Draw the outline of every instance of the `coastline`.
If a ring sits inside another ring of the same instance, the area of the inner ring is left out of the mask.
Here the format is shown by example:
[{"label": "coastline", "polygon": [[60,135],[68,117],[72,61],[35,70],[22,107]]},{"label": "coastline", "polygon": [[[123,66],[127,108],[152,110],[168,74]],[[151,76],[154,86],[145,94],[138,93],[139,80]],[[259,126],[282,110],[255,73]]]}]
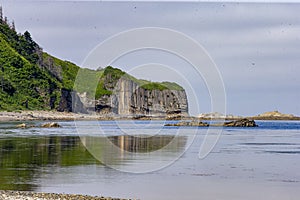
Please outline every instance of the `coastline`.
[{"label": "coastline", "polygon": [[34,192],[20,191],[0,190],[0,199],[3,200],[78,200],[82,199],[87,200],[127,200],[125,199],[106,197],[101,197],[85,195],[72,194],[68,194],[48,193],[40,193]]},{"label": "coastline", "polygon": [[0,122],[11,121],[51,121],[64,120],[68,121],[75,120],[96,120],[101,118],[101,116],[94,115],[82,114],[68,112],[48,111],[15,111],[11,112],[3,111],[1,112],[0,113]]},{"label": "coastline", "polygon": [[82,120],[114,120],[227,120],[225,121],[245,119],[244,118],[251,120],[271,120],[269,121],[278,120],[295,120],[300,121],[300,117],[296,116],[266,116],[234,117],[204,117],[182,116],[178,115],[162,116],[120,116],[112,114],[101,115],[93,114],[87,114],[67,112],[49,111],[14,111],[10,112],[6,111],[0,111],[0,122],[17,121],[57,121],[61,120],[65,121]]},{"label": "coastline", "polygon": [[69,112],[47,111],[14,111],[10,112],[6,111],[0,111],[0,122],[15,121],[55,121],[64,120],[62,121],[85,120],[87,121],[92,120],[101,120],[105,121],[114,120],[190,120],[197,119],[194,117],[177,115],[159,116],[147,116],[143,115],[127,116],[122,116],[115,114],[109,113],[104,115],[90,114],[75,113]]}]

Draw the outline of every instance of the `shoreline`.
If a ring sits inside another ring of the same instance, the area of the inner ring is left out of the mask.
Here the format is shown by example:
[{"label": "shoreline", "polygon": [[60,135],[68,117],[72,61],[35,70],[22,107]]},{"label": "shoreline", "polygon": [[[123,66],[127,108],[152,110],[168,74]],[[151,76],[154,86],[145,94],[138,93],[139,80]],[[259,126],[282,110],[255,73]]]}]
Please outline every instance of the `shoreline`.
[{"label": "shoreline", "polygon": [[7,200],[80,200],[78,199],[87,200],[131,200],[129,199],[114,198],[108,197],[102,197],[85,195],[75,194],[69,194],[49,193],[37,192],[21,191],[1,190],[0,191],[0,199]]},{"label": "shoreline", "polygon": [[120,116],[112,114],[101,115],[91,114],[86,114],[66,112],[50,111],[15,111],[11,112],[5,111],[0,111],[0,122],[10,122],[14,121],[18,122],[23,121],[58,121],[60,120],[65,121],[84,120],[82,121],[97,120],[109,121],[116,120],[165,120],[169,121],[174,120],[227,120],[225,121],[234,120],[239,120],[244,118],[254,120],[266,120],[270,121],[281,120],[285,120],[300,121],[300,117],[295,116],[293,117],[269,116],[263,116],[241,117],[220,118],[216,117],[212,118],[206,117],[181,116],[180,115],[162,116],[142,116],[144,115],[136,116]]}]

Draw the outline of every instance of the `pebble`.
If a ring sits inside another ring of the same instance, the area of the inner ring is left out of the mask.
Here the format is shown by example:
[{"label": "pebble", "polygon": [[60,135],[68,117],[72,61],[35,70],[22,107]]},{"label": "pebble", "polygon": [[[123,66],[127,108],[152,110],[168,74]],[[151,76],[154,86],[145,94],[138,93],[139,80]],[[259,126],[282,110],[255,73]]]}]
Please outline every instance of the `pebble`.
[{"label": "pebble", "polygon": [[124,199],[115,198],[105,197],[96,197],[85,195],[64,194],[48,193],[39,193],[23,191],[6,191],[0,190],[0,200],[126,200]]}]

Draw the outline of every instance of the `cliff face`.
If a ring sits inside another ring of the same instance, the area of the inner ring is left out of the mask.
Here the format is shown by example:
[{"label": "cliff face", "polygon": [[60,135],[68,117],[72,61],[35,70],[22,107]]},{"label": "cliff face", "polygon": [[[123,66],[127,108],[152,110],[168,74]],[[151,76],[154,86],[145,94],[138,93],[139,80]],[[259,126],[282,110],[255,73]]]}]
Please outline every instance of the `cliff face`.
[{"label": "cliff face", "polygon": [[[183,88],[175,83],[166,82],[160,83],[156,83],[144,80],[139,80],[120,70],[109,66],[104,69],[93,70],[87,69],[83,69],[70,62],[61,60],[43,52],[42,48],[32,39],[30,33],[26,31],[24,34],[18,34],[12,26],[6,22],[0,19],[0,110],[42,110],[55,109],[59,111],[85,113],[90,110],[95,110],[102,114],[106,114],[113,113],[121,115],[159,115],[159,116],[176,114],[187,115],[188,109],[186,94]],[[77,87],[75,83],[76,79],[80,83]],[[78,80],[79,71],[83,72]],[[93,87],[98,83],[97,88]]]},{"label": "cliff face", "polygon": [[184,90],[179,90],[165,89],[161,90],[157,89],[153,89],[149,90],[142,87],[134,81],[126,78],[120,78],[118,82],[117,82],[111,95],[105,95],[95,101],[95,105],[96,111],[105,114],[112,112],[116,114],[123,115],[156,115],[163,116],[175,114],[188,115],[188,103],[186,94]]},{"label": "cliff face", "polygon": [[77,93],[72,91],[73,90],[62,89],[61,91],[61,95],[57,111],[62,112],[68,112],[83,113],[87,113],[86,109],[85,109],[83,104],[80,99],[80,98]]},{"label": "cliff face", "polygon": [[118,114],[134,114],[153,115],[176,114],[187,114],[188,111],[187,106],[187,100],[186,95],[184,90],[171,90],[167,89],[163,90],[148,90],[141,87],[133,81],[124,79],[120,79],[117,85],[114,100],[118,104],[114,106],[117,108]]}]

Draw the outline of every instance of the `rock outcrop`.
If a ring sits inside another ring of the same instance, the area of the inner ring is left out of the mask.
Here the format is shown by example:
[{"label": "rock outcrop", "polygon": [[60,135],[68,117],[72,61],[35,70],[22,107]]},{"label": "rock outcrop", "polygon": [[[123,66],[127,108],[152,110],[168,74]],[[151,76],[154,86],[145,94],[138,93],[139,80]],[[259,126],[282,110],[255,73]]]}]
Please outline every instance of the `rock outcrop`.
[{"label": "rock outcrop", "polygon": [[64,89],[62,89],[61,92],[61,96],[60,101],[58,106],[57,111],[62,112],[68,112],[83,113],[87,113],[87,112],[77,93],[70,90]]},{"label": "rock outcrop", "polygon": [[60,128],[61,127],[58,123],[54,122],[50,122],[52,123],[46,123],[41,125],[41,128]]},{"label": "rock outcrop", "polygon": [[241,119],[233,121],[227,122],[225,122],[221,124],[209,124],[205,122],[199,121],[181,121],[177,123],[173,124],[165,124],[165,126],[188,126],[205,127],[211,126],[216,127],[257,127],[257,126],[254,120],[248,119],[244,118],[246,119]]},{"label": "rock outcrop", "polygon": [[[157,83],[147,82],[147,84],[155,84],[150,89],[142,85],[139,80],[126,74],[120,77],[116,80],[114,80],[113,69],[120,73],[117,69],[109,67],[110,73],[104,73],[104,77],[101,77],[103,87],[102,90],[109,94],[101,95],[98,99],[94,100],[88,97],[87,93],[78,94],[84,106],[88,110],[96,111],[97,113],[105,115],[112,114],[124,117],[147,117],[151,116],[156,117],[158,116],[163,117],[171,116],[173,118],[178,118],[178,116],[188,116],[188,102],[185,90],[176,84],[177,88],[173,87],[169,88],[161,83]],[[176,83],[167,83],[171,85]]]},{"label": "rock outcrop", "polygon": [[228,122],[226,122],[222,125],[225,127],[257,127],[258,125],[257,126],[254,120],[244,118],[244,119],[237,120]]},{"label": "rock outcrop", "polygon": [[165,124],[165,126],[189,126],[204,127],[208,127],[209,125],[209,124],[204,122],[198,121],[189,121],[191,122],[187,121],[182,121],[174,124],[170,123],[171,124]]},{"label": "rock outcrop", "polygon": [[[121,78],[118,82],[111,96],[111,103],[112,111],[117,114],[122,115],[145,115],[156,116],[169,115],[176,114],[187,115],[188,111],[188,107],[187,98],[186,94],[184,90],[168,90],[170,89],[160,90],[156,89],[152,90],[148,90],[141,87],[133,81],[125,78]],[[101,106],[104,107],[108,105],[105,104]]]},{"label": "rock outcrop", "polygon": [[21,124],[16,125],[16,128],[27,128],[28,127],[25,123],[21,123]]},{"label": "rock outcrop", "polygon": [[271,112],[266,112],[258,115],[256,116],[251,117],[251,119],[264,120],[300,120],[300,117],[292,115],[293,114],[284,114],[278,111],[269,111]]}]

